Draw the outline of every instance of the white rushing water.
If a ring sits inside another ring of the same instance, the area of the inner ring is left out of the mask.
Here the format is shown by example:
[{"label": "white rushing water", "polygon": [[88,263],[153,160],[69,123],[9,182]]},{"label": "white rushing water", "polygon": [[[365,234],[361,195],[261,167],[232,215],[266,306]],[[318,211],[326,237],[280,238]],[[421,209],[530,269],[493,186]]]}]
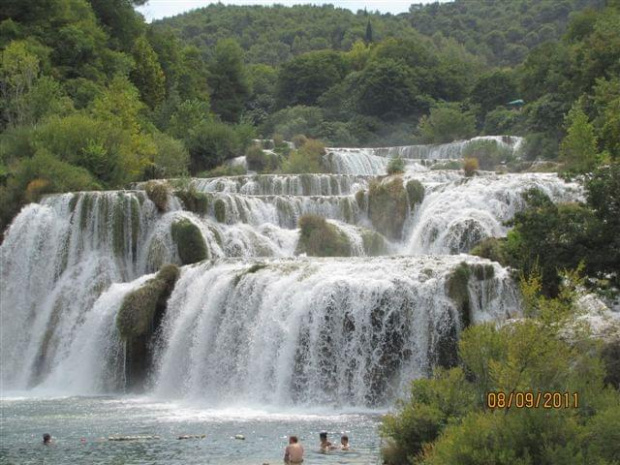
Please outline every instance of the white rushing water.
[{"label": "white rushing water", "polygon": [[[192,188],[202,196],[206,206],[199,212],[185,211],[182,196],[169,195],[167,207],[161,212],[142,190],[54,195],[24,208],[7,231],[0,249],[1,337],[1,381],[6,389],[36,389],[77,394],[100,393],[124,389],[127,350],[116,329],[116,315],[126,295],[142,287],[166,263],[182,265],[181,255],[172,233],[173,225],[188,221],[205,243],[206,261],[181,268],[181,275],[168,302],[166,313],[149,346],[154,354],[146,387],[161,398],[203,399],[214,405],[230,403],[374,406],[388,404],[402,391],[410,378],[424,375],[454,351],[454,342],[466,321],[501,320],[520,310],[514,284],[503,267],[464,254],[482,238],[506,235],[505,222],[524,207],[522,192],[537,187],[556,202],[580,200],[581,189],[550,174],[482,174],[466,180],[458,171],[430,171],[416,159],[457,157],[466,142],[430,148],[358,149],[331,149],[334,174],[298,175],[253,175],[191,180]],[[383,239],[382,257],[366,258],[369,233],[379,237],[368,207],[369,188],[394,153],[409,158],[404,181],[419,180],[425,193],[423,202],[408,207],[400,241]],[[298,256],[299,218],[307,214],[319,215],[348,239],[351,258],[317,258]],[[448,293],[451,278],[463,261],[473,268],[466,283],[467,305]],[[497,140],[516,149],[519,139]]]},{"label": "white rushing water", "polygon": [[467,148],[483,141],[493,142],[500,148],[505,149],[517,156],[523,143],[523,138],[511,136],[480,136],[468,140],[456,141],[451,143],[434,145],[419,145],[373,148],[327,148],[326,162],[334,172],[340,174],[373,176],[385,174],[390,158],[399,157],[404,158],[406,173],[412,173],[426,171],[425,165],[432,162],[462,159]]}]

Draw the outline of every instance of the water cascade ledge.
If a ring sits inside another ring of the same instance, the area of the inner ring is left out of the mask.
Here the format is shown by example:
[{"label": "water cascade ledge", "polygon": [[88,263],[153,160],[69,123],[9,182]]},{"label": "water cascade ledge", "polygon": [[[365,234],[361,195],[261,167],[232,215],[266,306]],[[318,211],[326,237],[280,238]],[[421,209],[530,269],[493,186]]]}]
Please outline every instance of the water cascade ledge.
[{"label": "water cascade ledge", "polygon": [[[127,363],[126,342],[136,324],[120,335],[118,311],[153,282],[154,275],[148,275],[128,284],[114,284],[81,312],[59,312],[57,325],[33,332],[24,355],[39,357],[49,330],[52,338],[61,341],[64,349],[45,355],[46,369],[37,368],[33,361],[22,365],[27,372],[3,369],[3,381],[8,388],[34,388],[80,394],[94,394],[127,387],[128,379],[152,379],[152,393],[165,398],[200,398],[215,406],[235,401],[240,403],[384,406],[401,394],[409,378],[427,375],[432,365],[453,365],[458,334],[468,324],[488,320],[500,321],[519,313],[517,292],[508,271],[495,263],[471,256],[433,257],[268,260],[251,264],[236,260],[210,261],[182,268],[161,320],[147,331],[158,339],[148,346],[152,352],[143,357],[146,367]],[[5,346],[17,345],[20,332],[3,334]],[[470,271],[464,279],[458,272],[464,265]],[[147,329],[139,322],[139,335]]]}]

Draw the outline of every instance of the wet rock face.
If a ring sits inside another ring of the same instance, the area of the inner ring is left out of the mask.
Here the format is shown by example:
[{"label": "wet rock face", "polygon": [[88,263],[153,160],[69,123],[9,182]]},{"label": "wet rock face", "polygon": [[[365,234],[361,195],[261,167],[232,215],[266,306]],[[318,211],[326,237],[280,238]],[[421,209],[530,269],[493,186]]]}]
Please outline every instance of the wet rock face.
[{"label": "wet rock face", "polygon": [[173,223],[171,227],[171,234],[174,242],[176,243],[179,256],[183,265],[192,264],[204,260],[208,257],[208,251],[206,243],[200,229],[188,219],[182,219]]},{"label": "wet rock face", "polygon": [[467,263],[461,263],[450,275],[446,281],[446,293],[448,296],[454,303],[458,311],[461,321],[461,326],[463,329],[467,327],[471,324],[470,306],[469,287],[469,281],[472,271]]},{"label": "wet rock face", "polygon": [[174,265],[165,265],[154,278],[148,281],[142,286],[126,295],[119,309],[116,319],[116,325],[121,339],[125,346],[125,375],[126,383],[125,388],[130,389],[141,388],[151,368],[153,355],[152,350],[152,341],[159,327],[166,310],[166,303],[172,292],[179,276],[179,268]]},{"label": "wet rock face", "polygon": [[421,203],[424,199],[425,193],[425,189],[421,182],[417,180],[409,180],[406,185],[406,187],[409,203],[411,210],[415,209],[415,206]]},{"label": "wet rock face", "polygon": [[399,240],[402,238],[402,231],[408,212],[408,196],[401,177],[395,177],[371,182],[369,189],[368,202],[368,213],[371,221],[376,230],[390,239]]},{"label": "wet rock face", "polygon": [[334,225],[328,223],[324,218],[314,215],[306,215],[301,217],[299,221],[300,233],[300,237],[297,249],[297,253],[305,253],[309,256],[328,257],[346,257],[351,256],[351,245],[346,235]]}]

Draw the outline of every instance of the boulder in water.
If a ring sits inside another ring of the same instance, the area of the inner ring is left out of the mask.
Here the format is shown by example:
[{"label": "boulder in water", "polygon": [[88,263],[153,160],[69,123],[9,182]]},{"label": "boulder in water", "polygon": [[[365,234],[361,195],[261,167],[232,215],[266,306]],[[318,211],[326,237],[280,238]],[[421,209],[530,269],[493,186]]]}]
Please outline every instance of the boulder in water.
[{"label": "boulder in water", "polygon": [[304,215],[299,219],[300,237],[297,249],[298,254],[304,253],[309,256],[330,257],[342,256],[347,257],[351,255],[351,246],[345,233],[332,224],[328,223],[324,218],[316,215]]},{"label": "boulder in water", "polygon": [[155,181],[149,181],[144,186],[146,193],[149,198],[157,207],[158,211],[163,212],[167,210],[168,206],[168,202],[169,186],[165,182]]},{"label": "boulder in water", "polygon": [[361,234],[364,251],[367,256],[380,256],[388,254],[389,250],[388,244],[385,238],[380,234],[375,231],[370,230],[366,229],[362,229],[362,233]]},{"label": "boulder in water", "polygon": [[410,208],[413,210],[415,206],[423,201],[425,194],[425,189],[421,182],[417,180],[413,179],[407,182],[406,187],[409,203]]},{"label": "boulder in water", "polygon": [[204,238],[199,228],[193,222],[186,218],[173,222],[171,229],[172,237],[177,246],[179,256],[183,265],[192,264],[204,260],[208,258],[208,249]]},{"label": "boulder in water", "polygon": [[221,223],[225,223],[226,221],[226,203],[221,199],[217,199],[214,204],[214,212],[216,220]]},{"label": "boulder in water", "polygon": [[369,190],[368,201],[369,206],[368,213],[374,227],[381,233],[390,239],[400,240],[402,237],[402,231],[408,212],[407,193],[401,177],[393,177],[378,181],[371,182]]},{"label": "boulder in water", "polygon": [[173,265],[165,265],[158,273],[155,278],[148,281],[139,288],[126,295],[118,312],[116,322],[121,338],[126,340],[146,335],[151,329],[157,311],[165,307],[165,302],[171,293],[178,278],[179,274],[179,270],[177,266]]},{"label": "boulder in water", "polygon": [[139,387],[145,378],[151,365],[152,354],[151,341],[166,310],[166,302],[171,294],[179,275],[179,268],[174,265],[165,265],[159,272],[156,277],[146,282],[139,288],[126,295],[120,307],[116,317],[116,326],[125,345],[125,372],[126,388],[132,388]]},{"label": "boulder in water", "polygon": [[192,185],[189,189],[180,189],[175,191],[175,195],[181,200],[185,209],[199,215],[204,215],[208,212],[209,202],[209,197],[205,194],[196,190]]}]

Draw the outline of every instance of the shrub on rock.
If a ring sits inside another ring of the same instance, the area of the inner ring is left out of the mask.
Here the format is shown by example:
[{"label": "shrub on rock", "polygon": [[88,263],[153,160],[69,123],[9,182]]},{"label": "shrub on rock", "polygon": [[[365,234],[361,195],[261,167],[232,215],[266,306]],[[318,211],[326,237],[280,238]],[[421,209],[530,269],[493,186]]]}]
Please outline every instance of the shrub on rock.
[{"label": "shrub on rock", "polygon": [[149,198],[157,207],[158,211],[163,212],[167,210],[168,205],[168,201],[169,187],[166,183],[162,182],[154,181],[149,181],[144,186],[146,193]]},{"label": "shrub on rock", "polygon": [[477,172],[479,168],[479,164],[477,159],[475,158],[465,158],[463,162],[463,169],[466,177],[470,177],[474,176]]},{"label": "shrub on rock", "polygon": [[186,189],[175,190],[175,194],[181,201],[185,209],[192,212],[201,215],[208,213],[209,199],[207,195],[196,190],[196,189],[193,185]]}]

